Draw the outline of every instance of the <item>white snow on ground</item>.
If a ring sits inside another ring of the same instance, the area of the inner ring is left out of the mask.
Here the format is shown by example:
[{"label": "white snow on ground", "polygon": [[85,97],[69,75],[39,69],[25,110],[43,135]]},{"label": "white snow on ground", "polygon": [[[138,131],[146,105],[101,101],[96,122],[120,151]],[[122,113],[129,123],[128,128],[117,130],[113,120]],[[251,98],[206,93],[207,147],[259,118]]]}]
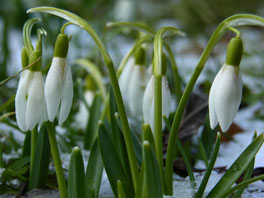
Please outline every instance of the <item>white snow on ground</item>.
[{"label": "white snow on ground", "polygon": [[[235,122],[239,124],[239,126],[245,130],[245,132],[237,134],[234,136],[232,141],[224,143],[221,143],[220,149],[218,157],[216,161],[215,167],[219,167],[224,166],[230,167],[231,165],[236,159],[251,142],[255,129],[259,134],[264,131],[264,122],[259,120],[253,119],[253,115],[255,111],[261,107],[262,103],[258,103],[250,107],[239,111],[235,118]],[[250,184],[248,188],[243,192],[242,198],[259,198],[264,197],[264,182],[260,181]],[[260,167],[264,167],[264,146],[262,146],[256,156],[255,163],[255,168]],[[197,168],[205,168],[205,166],[201,160],[194,166]],[[209,185],[212,185],[211,181],[209,181]]]}]

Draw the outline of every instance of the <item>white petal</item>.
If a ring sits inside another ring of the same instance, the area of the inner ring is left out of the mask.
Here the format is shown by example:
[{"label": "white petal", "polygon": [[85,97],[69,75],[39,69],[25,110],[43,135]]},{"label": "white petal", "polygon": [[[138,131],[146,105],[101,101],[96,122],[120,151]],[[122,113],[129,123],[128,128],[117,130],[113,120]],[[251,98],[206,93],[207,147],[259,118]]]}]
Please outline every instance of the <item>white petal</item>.
[{"label": "white petal", "polygon": [[65,76],[63,86],[63,90],[61,102],[59,116],[59,124],[62,124],[67,118],[71,109],[73,97],[73,87],[72,74],[71,69],[69,65],[67,65],[65,69]]},{"label": "white petal", "polygon": [[54,57],[46,79],[45,86],[45,96],[47,108],[48,117],[50,121],[54,121],[55,117],[57,114],[62,95],[62,87],[63,83],[64,73],[66,62],[65,58],[62,58]]},{"label": "white petal", "polygon": [[154,76],[151,76],[150,80],[149,81],[145,90],[145,91],[143,99],[143,118],[145,123],[149,123],[153,131],[154,127],[155,126],[151,126],[154,124],[153,117],[154,119],[154,111],[153,113],[154,105]]},{"label": "white petal", "polygon": [[44,86],[42,74],[41,72],[32,72],[34,73],[28,89],[28,95],[26,109],[26,121],[27,127],[29,130],[33,130],[34,128],[39,122],[43,117],[45,105],[44,102]]},{"label": "white petal", "polygon": [[20,79],[16,95],[15,100],[16,117],[17,123],[19,127],[22,131],[27,131],[28,129],[26,125],[25,114],[26,116],[26,100],[28,87],[31,80],[33,76],[33,73],[27,70],[25,70],[22,74]]},{"label": "white petal", "polygon": [[209,94],[209,113],[210,127],[213,129],[217,126],[218,122],[218,120],[215,108],[216,101],[215,101],[217,96],[215,95],[218,93],[219,89],[218,90],[218,85],[221,84],[221,78],[224,65],[217,74],[212,84]]},{"label": "white petal", "polygon": [[131,113],[133,117],[137,118],[139,120],[143,119],[142,118],[143,111],[142,110],[143,98],[146,85],[146,79],[147,75],[144,67],[140,66],[134,66],[131,75],[130,84],[128,88],[129,92],[128,93],[128,105]]},{"label": "white petal", "polygon": [[[169,89],[167,77],[166,76],[162,76],[162,114],[165,114],[167,118],[168,117],[171,111],[171,94]],[[164,129],[165,125],[164,121],[162,121],[162,129]]]},{"label": "white petal", "polygon": [[131,75],[132,70],[134,65],[134,58],[130,58],[127,63],[122,72],[119,78],[119,83],[120,89],[124,102],[125,106],[127,106],[128,90],[129,83]]},{"label": "white petal", "polygon": [[222,72],[221,82],[218,86],[217,98],[215,100],[215,108],[218,119],[219,120],[219,124],[221,128],[224,132],[227,131],[230,126],[231,125],[240,105],[242,96],[242,83],[241,76],[239,72],[239,68],[232,66],[225,65],[223,68],[223,74]]}]

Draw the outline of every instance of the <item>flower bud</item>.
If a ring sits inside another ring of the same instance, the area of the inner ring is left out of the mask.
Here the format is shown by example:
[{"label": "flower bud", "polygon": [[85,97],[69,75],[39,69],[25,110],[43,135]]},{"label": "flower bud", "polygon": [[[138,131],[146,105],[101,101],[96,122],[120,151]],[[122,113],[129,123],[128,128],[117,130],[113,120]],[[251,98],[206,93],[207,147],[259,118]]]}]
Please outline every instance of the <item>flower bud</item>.
[{"label": "flower bud", "polygon": [[[153,133],[154,131],[154,76],[152,76],[149,81],[145,90],[144,96],[143,99],[143,109],[144,123],[149,123]],[[162,114],[164,114],[168,117],[171,110],[171,94],[169,89],[167,77],[164,74],[162,77]],[[162,123],[162,128],[166,127],[165,126],[164,120]]]},{"label": "flower bud", "polygon": [[242,96],[242,81],[239,66],[243,52],[243,44],[240,38],[233,38],[230,42],[228,46],[226,60],[226,64],[224,64],[216,76],[212,84],[209,95],[209,109],[210,125],[212,129],[216,127],[218,122],[223,132],[227,131],[230,126],[231,125],[240,105]]},{"label": "flower bud", "polygon": [[45,86],[45,95],[47,106],[48,119],[53,122],[57,114],[58,116],[59,124],[62,124],[67,118],[69,114],[71,108],[73,97],[73,86],[71,68],[67,63],[66,58],[68,50],[68,43],[69,41],[67,36],[63,34],[59,34],[55,44],[54,55],[51,66],[47,75]]}]

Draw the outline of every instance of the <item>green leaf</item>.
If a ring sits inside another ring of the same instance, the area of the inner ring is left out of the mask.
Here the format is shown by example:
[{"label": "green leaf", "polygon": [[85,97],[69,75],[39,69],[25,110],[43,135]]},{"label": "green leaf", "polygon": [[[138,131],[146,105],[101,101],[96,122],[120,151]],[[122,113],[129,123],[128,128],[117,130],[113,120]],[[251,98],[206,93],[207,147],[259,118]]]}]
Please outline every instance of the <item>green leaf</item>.
[{"label": "green leaf", "polygon": [[40,188],[45,187],[48,176],[50,157],[50,146],[49,139],[47,131],[46,126],[43,124],[40,130],[37,138],[36,147],[33,165],[30,177],[29,184],[29,189]]},{"label": "green leaf", "polygon": [[207,169],[201,183],[197,192],[195,195],[195,198],[201,198],[203,194],[207,184],[212,171],[214,167],[215,162],[217,158],[219,152],[220,142],[221,138],[220,133],[217,133],[217,136],[215,145],[212,156],[210,160],[209,165],[208,164]]},{"label": "green leaf", "polygon": [[94,141],[96,138],[98,131],[98,121],[100,117],[101,111],[101,106],[102,102],[100,97],[99,95],[95,95],[95,97],[89,113],[90,114],[86,131],[85,136],[84,142],[85,148],[90,150]]},{"label": "green leaf", "polygon": [[143,156],[145,168],[145,174],[147,190],[147,198],[161,198],[163,197],[162,192],[162,185],[159,167],[156,157],[155,153],[150,144],[148,141],[144,141],[143,146]]},{"label": "green leaf", "polygon": [[101,182],[103,167],[103,162],[101,156],[98,140],[98,138],[96,138],[90,152],[89,160],[87,166],[85,178],[86,188],[86,198],[91,198],[98,197]]},{"label": "green leaf", "polygon": [[242,188],[246,188],[248,185],[257,181],[263,180],[264,178],[264,174],[257,176],[250,179],[244,181],[238,184],[226,192],[223,196],[223,197],[227,197],[237,190],[240,190]]},{"label": "green leaf", "polygon": [[14,103],[15,97],[15,95],[14,95],[8,99],[5,103],[0,106],[0,112],[4,111],[5,110],[6,111],[9,106]]},{"label": "green leaf", "polygon": [[29,132],[26,132],[25,139],[24,138],[23,148],[22,155],[23,157],[28,156],[30,156],[31,148],[31,131],[27,131]]},{"label": "green leaf", "polygon": [[5,166],[5,164],[3,158],[3,144],[4,143],[0,142],[0,168],[4,168]]},{"label": "green leaf", "polygon": [[126,195],[123,188],[122,183],[119,179],[117,182],[118,197],[119,198],[126,198]]},{"label": "green leaf", "polygon": [[208,195],[207,198],[211,197],[218,198],[223,197],[224,194],[230,189],[237,179],[238,179],[248,166],[255,156],[263,143],[264,139],[264,133],[263,133],[257,137],[243,152],[236,160],[226,172],[220,180],[211,191]]},{"label": "green leaf", "polygon": [[123,168],[117,153],[114,145],[112,141],[109,133],[102,122],[99,122],[99,142],[101,153],[102,158],[104,163],[105,169],[108,176],[109,181],[115,196],[118,196],[117,189],[117,182],[119,179],[122,183],[124,190],[125,193],[127,197],[134,197],[134,192],[132,180],[126,176],[126,174]]},{"label": "green leaf", "polygon": [[7,118],[13,115],[15,115],[15,112],[9,112],[7,113],[6,113],[0,116],[0,122],[1,122]]},{"label": "green leaf", "polygon": [[[248,167],[245,172],[243,178],[243,182],[251,178],[252,174],[254,170],[255,160],[255,156],[253,159],[248,166]],[[236,192],[233,196],[233,198],[240,198],[242,193],[243,193],[244,189],[248,186],[243,186],[245,187],[242,187],[238,190]],[[257,133],[255,130],[255,133],[254,133],[252,141],[257,137]]]},{"label": "green leaf", "polygon": [[75,147],[72,152],[70,162],[69,168],[68,185],[68,197],[71,198],[85,198],[85,177],[83,160],[81,152],[79,148],[80,147]]}]

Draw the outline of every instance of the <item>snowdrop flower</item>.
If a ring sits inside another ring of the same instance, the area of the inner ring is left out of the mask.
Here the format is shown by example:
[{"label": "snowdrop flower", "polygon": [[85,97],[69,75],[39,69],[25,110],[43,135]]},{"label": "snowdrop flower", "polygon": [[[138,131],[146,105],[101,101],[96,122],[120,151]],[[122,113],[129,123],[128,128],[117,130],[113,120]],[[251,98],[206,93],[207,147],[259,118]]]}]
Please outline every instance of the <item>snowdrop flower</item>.
[{"label": "snowdrop flower", "polygon": [[48,73],[45,84],[45,95],[47,107],[48,119],[53,122],[57,114],[59,123],[62,124],[67,118],[69,114],[71,108],[73,97],[73,86],[71,68],[67,63],[66,58],[68,51],[68,45],[69,41],[67,35],[63,34],[59,34],[57,38],[54,51],[54,55],[51,66]]},{"label": "snowdrop flower", "polygon": [[141,46],[135,53],[134,57],[130,59],[128,63],[121,74],[119,80],[120,89],[123,97],[125,106],[128,111],[131,115],[133,117],[141,121],[143,112],[142,111],[142,105],[145,88],[147,84],[147,82],[150,77],[150,72],[144,67],[145,57],[145,51]]},{"label": "snowdrop flower", "polygon": [[[22,74],[19,83],[15,99],[16,117],[17,123],[19,127],[22,131],[33,130],[36,125],[41,123],[45,120],[46,116],[46,109],[44,93],[44,83],[41,71],[39,71],[41,65],[41,61],[39,60],[31,67],[32,71],[30,70],[25,70]],[[29,59],[31,64],[39,58],[41,53],[38,51],[34,51]]]},{"label": "snowdrop flower", "polygon": [[119,78],[119,83],[120,89],[124,102],[125,106],[128,106],[128,87],[130,83],[131,75],[132,70],[135,63],[135,61],[134,57],[133,57],[129,59],[121,74]]},{"label": "snowdrop flower", "polygon": [[136,64],[134,66],[130,75],[131,75],[130,83],[128,89],[128,99],[129,97],[128,106],[132,116],[138,119],[138,120],[142,120],[143,111],[142,110],[143,98],[148,79],[149,79],[149,76],[147,71],[144,66]]},{"label": "snowdrop flower", "polygon": [[[154,76],[153,74],[149,81],[146,88],[143,99],[143,112],[144,122],[150,124],[153,133],[154,131]],[[167,77],[164,74],[162,77],[162,114],[164,114],[168,117],[170,113],[171,109],[171,94],[169,89]],[[166,127],[165,126],[164,120],[162,123],[162,128]]]},{"label": "snowdrop flower", "polygon": [[226,59],[226,63],[222,67],[216,76],[211,87],[209,95],[209,109],[210,125],[212,129],[216,127],[218,122],[223,132],[227,131],[232,123],[241,102],[242,94],[242,81],[239,66],[242,57],[243,49],[243,44],[240,38],[233,38],[230,42],[228,46]]}]

